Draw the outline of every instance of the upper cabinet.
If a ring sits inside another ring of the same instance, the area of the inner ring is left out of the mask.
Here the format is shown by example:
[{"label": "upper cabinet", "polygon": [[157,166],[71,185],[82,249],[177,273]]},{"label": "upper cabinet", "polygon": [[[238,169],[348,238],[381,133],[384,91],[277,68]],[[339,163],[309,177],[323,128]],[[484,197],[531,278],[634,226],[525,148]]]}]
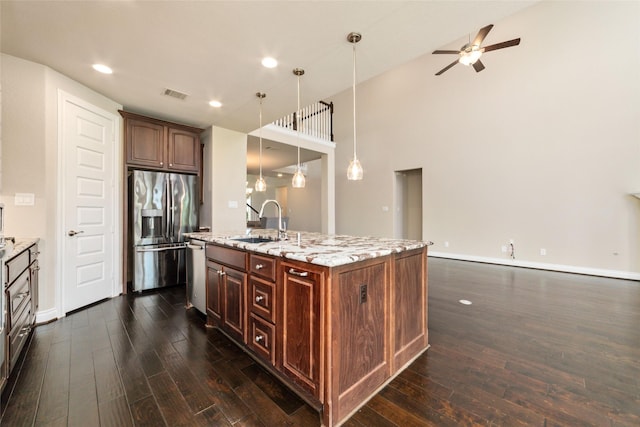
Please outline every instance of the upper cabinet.
[{"label": "upper cabinet", "polygon": [[125,120],[125,142],[126,162],[128,166],[150,169],[200,174],[201,168],[201,154],[200,135],[204,130],[188,126],[159,120],[123,111],[119,112]]}]

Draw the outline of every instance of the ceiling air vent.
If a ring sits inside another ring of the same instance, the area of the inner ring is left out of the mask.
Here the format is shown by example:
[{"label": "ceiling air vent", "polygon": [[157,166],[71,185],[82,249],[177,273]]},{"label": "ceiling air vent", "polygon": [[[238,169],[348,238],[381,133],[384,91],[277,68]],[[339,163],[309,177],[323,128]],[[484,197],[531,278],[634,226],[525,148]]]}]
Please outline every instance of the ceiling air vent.
[{"label": "ceiling air vent", "polygon": [[182,100],[186,99],[186,98],[188,95],[184,93],[170,89],[165,89],[164,91],[164,95]]}]

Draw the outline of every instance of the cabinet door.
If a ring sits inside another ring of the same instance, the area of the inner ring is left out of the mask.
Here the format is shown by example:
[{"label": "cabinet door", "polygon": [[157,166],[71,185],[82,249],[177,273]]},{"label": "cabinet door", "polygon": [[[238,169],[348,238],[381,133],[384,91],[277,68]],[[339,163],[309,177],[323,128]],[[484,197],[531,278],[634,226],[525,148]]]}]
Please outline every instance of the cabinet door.
[{"label": "cabinet door", "polygon": [[198,134],[178,129],[168,128],[168,169],[187,172],[199,173],[200,169],[200,139]]},{"label": "cabinet door", "polygon": [[224,300],[223,315],[223,329],[233,337],[240,341],[245,343],[246,316],[245,303],[247,283],[247,274],[230,268],[225,267],[223,271]]},{"label": "cabinet door", "polygon": [[282,286],[282,327],[282,371],[298,385],[316,397],[320,398],[320,349],[323,344],[320,327],[321,320],[320,315],[321,292],[324,276],[321,272],[302,268],[296,264],[283,261],[282,266],[283,277]]},{"label": "cabinet door", "polygon": [[158,124],[132,119],[128,119],[126,123],[127,164],[155,168],[164,168],[165,148],[165,127]]},{"label": "cabinet door", "polygon": [[395,342],[393,346],[394,368],[400,368],[426,347],[428,342],[427,315],[428,306],[427,301],[427,272],[426,249],[399,254],[395,261],[395,285],[392,291],[393,295],[392,301],[394,309],[393,321]]},{"label": "cabinet door", "polygon": [[37,258],[30,266],[30,290],[31,296],[32,314],[31,325],[35,324],[36,319],[36,315],[39,305],[38,281],[39,265]]},{"label": "cabinet door", "polygon": [[222,267],[221,265],[211,261],[207,261],[206,292],[208,325],[213,326],[220,325],[221,321],[221,312],[222,290],[221,282],[222,280]]}]

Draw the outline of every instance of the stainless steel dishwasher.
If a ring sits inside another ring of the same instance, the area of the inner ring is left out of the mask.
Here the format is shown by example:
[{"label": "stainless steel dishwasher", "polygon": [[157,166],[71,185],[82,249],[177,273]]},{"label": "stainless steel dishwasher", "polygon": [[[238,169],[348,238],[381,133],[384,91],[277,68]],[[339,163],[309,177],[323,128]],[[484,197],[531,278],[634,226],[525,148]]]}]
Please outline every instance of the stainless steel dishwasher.
[{"label": "stainless steel dishwasher", "polygon": [[194,307],[203,314],[206,314],[206,275],[205,252],[205,242],[198,240],[192,240],[187,243],[187,307]]}]

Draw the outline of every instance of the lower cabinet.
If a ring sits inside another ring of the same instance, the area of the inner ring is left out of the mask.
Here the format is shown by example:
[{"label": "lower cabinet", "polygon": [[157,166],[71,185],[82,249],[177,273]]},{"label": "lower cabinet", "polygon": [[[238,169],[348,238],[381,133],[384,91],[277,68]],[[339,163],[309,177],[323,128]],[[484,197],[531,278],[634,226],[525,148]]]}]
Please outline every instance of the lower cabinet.
[{"label": "lower cabinet", "polygon": [[5,366],[1,375],[8,379],[35,324],[36,312],[38,305],[38,273],[39,269],[37,257],[39,253],[37,244],[33,244],[8,260],[5,264],[5,270],[3,288],[5,295],[5,307],[0,308],[6,313],[5,324],[6,336],[1,337],[5,342]]},{"label": "lower cabinet", "polygon": [[286,261],[281,262],[282,279],[281,283],[282,329],[283,337],[281,371],[296,384],[317,399],[321,399],[320,378],[321,354],[320,350],[324,345],[321,329],[322,322],[320,317],[321,291],[324,277],[323,268],[310,268],[311,265]]},{"label": "lower cabinet", "polygon": [[341,424],[391,378],[402,370],[428,347],[427,318],[427,248],[423,248],[332,267],[265,255],[209,243],[207,247],[207,325],[217,327],[239,344],[258,361],[313,406],[322,410],[323,425],[330,427]]},{"label": "lower cabinet", "polygon": [[246,263],[248,258],[245,252],[233,249],[208,244],[206,248],[207,267],[206,290],[208,325],[219,327],[237,341],[246,342],[247,314],[245,307],[247,283]]}]

